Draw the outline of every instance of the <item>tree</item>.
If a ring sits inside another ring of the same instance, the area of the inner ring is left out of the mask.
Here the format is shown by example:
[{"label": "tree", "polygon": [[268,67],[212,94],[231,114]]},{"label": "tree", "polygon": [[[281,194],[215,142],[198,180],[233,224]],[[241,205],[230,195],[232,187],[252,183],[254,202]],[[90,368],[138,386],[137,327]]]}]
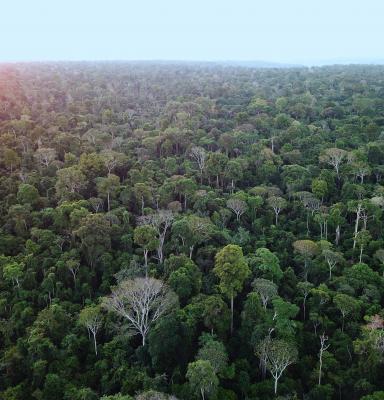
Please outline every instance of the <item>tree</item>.
[{"label": "tree", "polygon": [[325,336],[324,332],[321,336],[320,334],[320,342],[319,361],[319,365],[318,384],[320,387],[321,383],[322,373],[323,357],[323,353],[329,348],[330,344],[326,344],[328,340],[328,336]]},{"label": "tree", "polygon": [[142,217],[144,214],[144,210],[146,202],[149,202],[152,196],[151,193],[150,189],[147,184],[143,183],[136,183],[133,188],[133,192],[136,200],[141,206],[141,213]]},{"label": "tree", "polygon": [[309,282],[305,281],[306,282],[300,282],[297,284],[297,288],[302,296],[303,298],[303,318],[305,321],[306,317],[306,302],[307,298],[310,293],[313,286],[314,285]]},{"label": "tree", "polygon": [[188,215],[174,222],[172,229],[172,233],[181,239],[182,245],[187,247],[189,250],[189,257],[192,258],[194,248],[197,245],[208,240],[213,232],[214,228],[209,218],[200,217],[196,215]]},{"label": "tree", "polygon": [[347,152],[345,150],[336,148],[329,148],[324,151],[324,152],[319,158],[321,163],[322,162],[323,162],[333,166],[336,172],[338,180],[340,179],[339,172],[340,166],[342,162],[346,157],[347,156]]},{"label": "tree", "polygon": [[218,379],[216,375],[213,367],[209,361],[205,360],[198,360],[189,364],[186,376],[189,382],[192,392],[196,394],[201,395],[201,399],[204,400],[214,394],[216,390],[219,383]]},{"label": "tree", "polygon": [[172,212],[168,210],[158,210],[158,212],[150,215],[139,217],[138,220],[139,224],[144,225],[150,225],[156,230],[157,234],[158,241],[157,254],[159,263],[162,263],[164,258],[163,249],[167,232],[172,225],[174,218],[174,216]]},{"label": "tree", "polygon": [[247,205],[246,202],[238,198],[232,198],[227,201],[227,207],[233,211],[236,215],[236,219],[239,223],[241,217],[247,209]]},{"label": "tree", "polygon": [[297,315],[299,311],[299,307],[295,304],[286,301],[280,297],[276,296],[272,301],[273,311],[273,330],[276,333],[277,337],[286,339],[286,340],[295,338],[296,330],[297,323],[294,319]]},{"label": "tree", "polygon": [[113,288],[110,296],[105,299],[104,306],[109,310],[124,318],[132,329],[141,335],[142,339],[142,345],[145,346],[147,335],[151,327],[159,318],[172,310],[176,303],[176,299],[174,295],[162,281],[152,278],[137,278],[133,280],[129,279],[121,281],[117,286]]},{"label": "tree", "polygon": [[231,304],[231,334],[233,331],[233,316],[234,298],[241,289],[246,278],[251,274],[247,263],[243,255],[241,247],[234,245],[227,245],[216,254],[214,272],[220,280],[219,287],[222,293],[226,295],[230,300]]},{"label": "tree", "polygon": [[99,258],[111,245],[111,240],[110,236],[111,228],[109,221],[101,214],[89,214],[81,219],[81,226],[73,232],[81,241],[81,245],[85,252],[92,267]]},{"label": "tree", "polygon": [[[357,241],[356,240],[359,229],[359,225],[361,220],[366,216],[366,204],[361,200],[355,201],[353,200],[348,202],[348,209],[356,214],[355,224],[354,229],[354,236],[353,249],[355,249]],[[363,228],[366,229],[366,227]]]},{"label": "tree", "polygon": [[224,185],[223,184],[222,179],[228,162],[228,158],[226,155],[219,152],[215,152],[213,153],[209,153],[208,158],[207,156],[206,168],[209,174],[209,177],[215,177],[216,179],[216,184],[217,188]]},{"label": "tree", "polygon": [[228,355],[226,351],[225,347],[223,343],[217,340],[209,334],[203,334],[200,340],[201,347],[198,352],[197,359],[209,361],[212,366],[216,375],[224,372],[228,365]]},{"label": "tree", "polygon": [[34,206],[39,202],[40,198],[39,193],[35,186],[25,183],[23,183],[19,185],[17,195],[17,199],[20,204],[29,204],[32,206]]},{"label": "tree", "polygon": [[97,356],[97,345],[96,336],[98,331],[102,325],[102,321],[100,311],[100,307],[95,305],[90,305],[92,306],[87,306],[82,309],[79,315],[79,324],[87,328],[89,334],[93,334],[94,347],[95,353]]},{"label": "tree", "polygon": [[343,209],[344,209],[344,205],[340,203],[338,203],[331,206],[330,211],[330,219],[329,217],[330,222],[335,228],[335,242],[336,246],[338,245],[340,240],[341,234],[341,226],[345,219],[342,215]]},{"label": "tree", "polygon": [[76,286],[76,280],[80,267],[79,253],[77,249],[71,249],[71,250],[63,252],[60,258],[56,264],[59,269],[64,268],[62,269],[67,270],[71,273],[73,280],[75,288]]},{"label": "tree", "polygon": [[222,299],[219,295],[211,295],[204,300],[202,314],[204,326],[210,330],[212,336],[215,331],[218,335],[223,334],[227,327],[230,322],[230,312],[226,303]]},{"label": "tree", "polygon": [[[138,394],[140,395],[135,396],[135,400],[177,400],[176,396],[171,395],[167,395],[167,394],[152,390],[150,390],[145,392]],[[101,400],[131,400],[131,397],[125,399],[125,396],[121,398],[111,399],[102,397]]]},{"label": "tree", "polygon": [[179,197],[180,204],[182,204],[182,200],[184,199],[183,206],[185,211],[187,208],[187,199],[194,193],[196,189],[196,185],[195,181],[189,178],[182,177],[178,176],[174,177],[173,176],[174,191]]},{"label": "tree", "polygon": [[205,168],[205,164],[207,156],[205,151],[204,148],[197,146],[193,146],[191,149],[190,153],[192,158],[197,162],[200,173],[200,184],[202,184],[203,178],[203,173]]},{"label": "tree", "polygon": [[260,278],[258,278],[253,281],[252,285],[254,289],[259,295],[261,299],[265,311],[268,304],[268,303],[271,299],[277,295],[277,286],[273,282],[266,279]]},{"label": "tree", "polygon": [[333,301],[338,309],[339,309],[342,315],[342,332],[344,331],[344,327],[345,317],[351,314],[359,313],[360,305],[359,301],[348,295],[342,293],[338,293],[334,298]]},{"label": "tree", "polygon": [[364,230],[359,231],[356,236],[356,244],[358,244],[360,248],[359,263],[363,262],[362,261],[362,256],[364,247],[366,247],[371,240],[372,238],[371,234],[366,229],[362,229]]},{"label": "tree", "polygon": [[352,164],[352,172],[356,179],[357,177],[360,178],[360,184],[363,184],[364,182],[364,177],[371,174],[371,170],[369,166],[364,163],[360,162],[359,162]]},{"label": "tree", "polygon": [[190,259],[184,256],[180,256],[180,260],[183,264],[175,270],[171,272],[168,279],[168,283],[170,287],[174,290],[179,297],[180,301],[184,303],[192,296],[198,294],[201,288],[202,282],[202,275],[199,269],[194,262]]},{"label": "tree", "polygon": [[35,157],[38,163],[46,167],[48,167],[56,158],[56,150],[53,148],[47,148],[41,147],[37,149],[35,153]]},{"label": "tree", "polygon": [[382,267],[384,266],[384,249],[378,249],[374,254],[374,258],[379,261]]},{"label": "tree", "polygon": [[86,185],[86,178],[79,168],[72,166],[73,167],[64,168],[57,171],[57,176],[56,191],[58,196],[65,199],[68,198],[68,194],[78,194]]},{"label": "tree", "polygon": [[125,158],[124,154],[111,150],[105,150],[101,152],[102,161],[103,161],[108,171],[108,175],[110,175],[115,168],[120,166],[124,164]]},{"label": "tree", "polygon": [[338,252],[335,252],[329,249],[325,249],[321,252],[324,257],[328,265],[329,271],[329,278],[331,281],[332,277],[332,272],[336,265],[342,262],[343,260],[342,254]]},{"label": "tree", "polygon": [[277,390],[278,381],[287,367],[295,362],[297,358],[298,354],[296,347],[290,342],[280,339],[271,339],[267,336],[259,345],[256,350],[256,354],[260,357],[265,355],[266,359],[266,364],[267,368],[270,372],[274,379],[274,392],[276,396]]},{"label": "tree", "polygon": [[20,288],[20,281],[23,276],[24,272],[24,263],[13,261],[11,261],[4,264],[3,269],[3,276],[6,281],[10,281],[11,282],[19,288]]},{"label": "tree", "polygon": [[328,186],[327,181],[326,181],[322,179],[314,179],[312,182],[311,189],[312,187],[312,193],[318,198],[322,201],[327,194],[328,190]]},{"label": "tree", "polygon": [[230,182],[230,190],[232,194],[233,194],[235,187],[235,182],[237,182],[241,180],[243,176],[244,165],[238,160],[230,160],[227,165],[225,173],[225,178],[229,180]]},{"label": "tree", "polygon": [[110,211],[110,205],[111,197],[113,197],[118,189],[120,185],[120,180],[118,176],[111,174],[110,174],[106,177],[102,177],[96,178],[96,183],[98,194],[101,198],[106,198],[107,200],[107,210]]},{"label": "tree", "polygon": [[273,209],[275,213],[275,224],[277,227],[278,223],[278,217],[281,211],[285,208],[286,208],[287,204],[286,200],[284,198],[277,196],[270,196],[267,201],[270,207],[273,208]]},{"label": "tree", "polygon": [[139,245],[143,249],[145,264],[145,271],[146,277],[148,274],[148,251],[154,251],[158,246],[158,242],[157,233],[156,229],[152,226],[148,225],[140,225],[135,228],[134,233],[134,240],[135,244]]},{"label": "tree", "polygon": [[2,161],[6,168],[10,170],[12,173],[14,168],[19,166],[21,161],[21,159],[17,153],[17,152],[12,149],[8,148],[4,148],[2,151]]},{"label": "tree", "polygon": [[317,244],[311,240],[298,240],[293,243],[294,250],[301,255],[304,259],[305,264],[304,265],[304,275],[306,280],[307,280],[308,272],[308,264],[309,260],[319,252],[319,249]]},{"label": "tree", "polygon": [[279,282],[282,277],[283,277],[283,273],[280,267],[279,258],[267,248],[258,248],[256,251],[256,268],[263,273],[263,276],[267,279],[271,280],[273,282]]}]

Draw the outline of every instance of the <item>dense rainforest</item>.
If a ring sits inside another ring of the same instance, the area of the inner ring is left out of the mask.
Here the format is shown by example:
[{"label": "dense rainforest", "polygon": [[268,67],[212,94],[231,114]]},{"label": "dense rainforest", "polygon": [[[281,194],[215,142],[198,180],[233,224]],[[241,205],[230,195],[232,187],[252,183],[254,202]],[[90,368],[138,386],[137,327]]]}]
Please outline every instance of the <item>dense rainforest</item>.
[{"label": "dense rainforest", "polygon": [[207,64],[167,64],[114,62],[0,64],[0,397],[5,400],[178,400],[295,399],[324,400],[384,399],[384,66],[334,66],[305,68],[263,69]]}]

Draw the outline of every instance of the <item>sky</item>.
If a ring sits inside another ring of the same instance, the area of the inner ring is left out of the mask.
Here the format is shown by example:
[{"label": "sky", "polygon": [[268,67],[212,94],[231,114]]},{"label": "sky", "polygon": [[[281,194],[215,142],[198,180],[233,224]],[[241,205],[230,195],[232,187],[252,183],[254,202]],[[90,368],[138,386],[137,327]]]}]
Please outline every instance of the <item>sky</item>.
[{"label": "sky", "polygon": [[0,61],[92,60],[188,60],[211,61],[236,60],[260,60],[287,63],[315,64],[329,61],[372,62],[384,59],[384,0],[175,0],[0,0],[1,19],[0,28]]}]

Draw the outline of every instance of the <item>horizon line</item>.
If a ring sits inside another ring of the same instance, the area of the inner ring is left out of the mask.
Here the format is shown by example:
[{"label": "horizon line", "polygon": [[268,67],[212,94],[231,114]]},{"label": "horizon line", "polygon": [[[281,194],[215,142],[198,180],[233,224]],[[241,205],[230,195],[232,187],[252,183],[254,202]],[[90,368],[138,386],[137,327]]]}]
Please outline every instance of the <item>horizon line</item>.
[{"label": "horizon line", "polygon": [[344,58],[336,58],[312,60],[285,61],[283,60],[279,61],[260,59],[203,59],[146,58],[140,59],[118,58],[114,59],[110,58],[80,59],[75,58],[71,59],[26,59],[0,60],[0,64],[30,64],[37,63],[41,64],[46,63],[110,63],[116,62],[137,63],[175,63],[186,64],[190,63],[213,64],[249,64],[253,63],[264,64],[273,66],[292,67],[292,68],[341,65],[384,65],[384,59],[380,58],[375,59],[375,58],[370,59],[365,57],[360,59],[343,57]]}]

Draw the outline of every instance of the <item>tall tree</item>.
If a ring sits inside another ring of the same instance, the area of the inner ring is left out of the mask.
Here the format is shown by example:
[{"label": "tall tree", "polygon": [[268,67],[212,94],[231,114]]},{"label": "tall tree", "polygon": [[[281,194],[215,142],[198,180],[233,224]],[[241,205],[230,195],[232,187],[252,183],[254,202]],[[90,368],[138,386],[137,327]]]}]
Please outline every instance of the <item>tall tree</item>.
[{"label": "tall tree", "polygon": [[141,336],[142,340],[142,345],[145,346],[146,338],[151,327],[160,317],[172,310],[176,303],[176,297],[167,287],[164,283],[159,280],[152,278],[137,278],[133,280],[128,279],[120,282],[117,286],[112,289],[111,295],[105,298],[104,305],[107,309],[117,314],[127,321],[129,326]]},{"label": "tall tree", "polygon": [[95,305],[90,305],[92,306],[87,306],[82,309],[79,315],[79,324],[87,328],[88,332],[92,334],[93,338],[95,354],[98,355],[97,348],[97,342],[96,337],[97,333],[102,325],[102,320],[101,316],[100,307]]},{"label": "tall tree", "polygon": [[143,248],[145,272],[146,276],[148,276],[148,253],[155,250],[158,246],[158,242],[157,233],[156,229],[152,226],[148,225],[140,225],[135,228],[134,233],[134,243],[138,245]]},{"label": "tall tree", "polygon": [[230,299],[231,307],[231,334],[233,331],[234,298],[241,289],[245,280],[250,274],[250,270],[246,261],[243,255],[243,252],[240,246],[234,245],[227,245],[216,254],[214,272],[219,277],[219,287],[222,293],[226,295]]},{"label": "tall tree", "polygon": [[256,351],[256,353],[260,358],[260,349],[263,348],[263,355],[265,352],[266,360],[266,364],[267,368],[270,372],[274,379],[274,390],[275,396],[277,393],[278,381],[287,367],[297,361],[298,352],[295,346],[291,343],[281,339],[270,339],[268,336],[259,346]]},{"label": "tall tree", "polygon": [[214,394],[217,388],[219,382],[213,367],[209,361],[205,360],[198,360],[189,364],[186,376],[189,382],[192,392],[201,395],[201,399],[204,400]]}]

